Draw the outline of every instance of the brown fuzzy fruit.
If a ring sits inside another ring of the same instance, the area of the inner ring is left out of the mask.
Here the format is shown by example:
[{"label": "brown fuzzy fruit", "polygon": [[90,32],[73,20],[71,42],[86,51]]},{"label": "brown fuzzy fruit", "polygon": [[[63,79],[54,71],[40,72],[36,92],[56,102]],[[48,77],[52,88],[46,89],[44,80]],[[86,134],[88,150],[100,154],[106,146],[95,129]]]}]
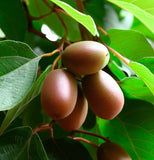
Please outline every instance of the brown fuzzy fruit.
[{"label": "brown fuzzy fruit", "polygon": [[101,145],[99,147],[97,151],[97,160],[132,160],[130,156],[124,148],[123,148],[119,145],[115,143],[111,142],[106,142]]},{"label": "brown fuzzy fruit", "polygon": [[41,101],[42,107],[45,113],[50,117],[55,120],[64,118],[70,114],[73,110],[75,106],[77,98],[77,83],[75,79],[71,73],[62,69],[55,69],[57,70],[50,71],[50,72],[45,79],[43,85],[41,95]]},{"label": "brown fuzzy fruit", "polygon": [[78,87],[78,95],[76,104],[75,108],[72,113],[65,118],[57,121],[57,122],[64,130],[69,131],[77,129],[81,127],[85,120],[87,115],[88,109],[88,104],[86,99],[84,95],[83,94],[81,87]]},{"label": "brown fuzzy fruit", "polygon": [[109,60],[109,53],[107,49],[103,44],[93,41],[82,41],[71,44],[67,47],[62,54],[62,62],[64,66],[68,68],[71,72],[77,75],[87,75],[95,73],[106,66]]},{"label": "brown fuzzy fruit", "polygon": [[110,75],[105,72],[101,70],[95,74],[91,75],[85,76],[82,81],[83,90],[88,101],[89,105],[94,113],[99,117],[104,119],[108,119],[108,120],[112,119],[119,114],[123,107],[124,103],[124,98],[123,93],[121,89],[117,83]]}]

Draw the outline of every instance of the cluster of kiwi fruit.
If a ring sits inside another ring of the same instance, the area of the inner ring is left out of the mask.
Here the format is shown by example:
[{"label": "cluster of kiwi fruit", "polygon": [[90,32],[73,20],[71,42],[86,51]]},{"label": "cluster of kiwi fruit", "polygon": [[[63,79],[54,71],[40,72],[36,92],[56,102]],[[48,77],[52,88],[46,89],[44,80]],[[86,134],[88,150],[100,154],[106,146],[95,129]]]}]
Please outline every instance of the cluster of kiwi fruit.
[{"label": "cluster of kiwi fruit", "polygon": [[[124,98],[123,93],[121,89],[117,83],[109,74],[102,70],[108,63],[110,57],[108,49],[102,44],[94,41],[79,41],[81,42],[76,42],[66,47],[62,53],[61,59],[63,68],[50,71],[46,77],[43,84],[41,95],[41,99],[42,107],[45,113],[59,124],[64,130],[69,131],[77,129],[81,127],[85,120],[87,115],[88,109],[88,104],[97,117],[104,119],[111,120],[119,114],[123,107],[124,103]],[[111,142],[106,142],[99,147],[97,151],[97,156],[98,160],[111,160],[107,157],[105,157],[106,153],[111,151],[112,149],[116,151],[115,158],[114,160],[120,160],[116,156],[118,152],[123,156],[127,158],[127,152],[116,144]],[[80,80],[77,78],[80,77]]]},{"label": "cluster of kiwi fruit", "polygon": [[[94,41],[81,41],[72,44],[65,48],[65,49],[62,53],[61,59],[63,66],[63,68],[50,71],[46,77],[42,87],[41,98],[42,107],[45,113],[59,124],[64,130],[69,131],[77,129],[82,125],[86,118],[88,109],[88,104],[96,115],[101,118],[109,120],[117,116],[123,108],[124,100],[123,92],[122,91],[117,83],[109,74],[102,70],[108,63],[110,57],[108,49],[102,44]],[[76,79],[80,76],[80,81]]]}]

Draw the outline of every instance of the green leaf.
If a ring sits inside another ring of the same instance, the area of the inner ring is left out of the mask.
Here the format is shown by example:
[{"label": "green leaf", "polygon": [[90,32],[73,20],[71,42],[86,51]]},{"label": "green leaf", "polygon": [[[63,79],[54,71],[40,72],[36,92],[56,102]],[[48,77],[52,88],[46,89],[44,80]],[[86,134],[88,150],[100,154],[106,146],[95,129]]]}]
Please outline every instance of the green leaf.
[{"label": "green leaf", "polygon": [[100,119],[99,117],[98,122],[102,136],[109,137],[110,137],[110,140],[119,144],[127,150],[131,156],[132,160],[150,160],[154,159],[154,145],[153,141],[154,133],[153,129],[154,123],[154,106],[149,103],[143,101],[135,100],[130,100],[126,99],[124,107],[122,111],[118,116],[118,117],[110,121]]},{"label": "green leaf", "polygon": [[112,3],[113,3],[118,6],[126,10],[131,13],[137,18],[146,26],[154,33],[154,12],[152,7],[154,6],[154,0],[145,0],[147,1],[141,0],[134,0],[136,1],[128,0],[107,0]]},{"label": "green leaf", "polygon": [[31,139],[32,132],[31,128],[27,127],[20,127],[13,129],[5,133],[1,136],[0,137],[0,159],[3,160],[29,160],[46,160],[48,159],[42,144],[38,136],[39,135],[34,135]]},{"label": "green leaf", "polygon": [[115,61],[113,61],[109,63],[108,66],[112,73],[116,75],[116,77],[120,80],[126,77],[125,73],[123,72],[120,66],[119,67]]},{"label": "green leaf", "polygon": [[47,154],[48,154],[50,159],[63,160],[92,160],[92,159],[89,154],[85,147],[79,142],[74,140],[70,138],[59,138],[61,139],[56,139],[53,141],[49,140],[44,143],[45,149],[46,147]]},{"label": "green leaf", "polygon": [[98,33],[94,22],[92,18],[90,17],[92,16],[86,15],[76,10],[66,3],[58,0],[51,0],[51,1],[63,9],[73,18],[78,22],[84,26],[86,28],[87,28],[88,31],[92,33],[91,34],[94,36],[99,34]]},{"label": "green leaf", "polygon": [[147,86],[149,88],[153,95],[154,95],[154,74],[152,74],[148,68],[141,64],[136,62],[130,62],[129,65],[135,72],[140,78]]},{"label": "green leaf", "polygon": [[154,39],[154,32],[153,34],[151,30],[150,30],[142,23],[136,18],[134,18],[134,21],[132,25],[131,29],[134,30],[138,31],[143,34],[147,37],[153,39]]},{"label": "green leaf", "polygon": [[24,39],[25,34],[27,29],[27,20],[25,12],[20,0],[12,0],[14,1],[6,0],[1,0],[0,11],[0,26],[5,34],[7,39],[9,39],[23,41]]},{"label": "green leaf", "polygon": [[136,77],[129,77],[127,78],[123,78],[125,79],[121,80],[119,84],[122,89],[125,96],[125,97],[133,99],[138,99],[146,101],[151,103],[154,104],[154,97],[149,89],[142,80]]},{"label": "green leaf", "polygon": [[145,57],[149,57],[154,56],[154,51],[150,44],[149,43],[144,36],[140,33],[135,31],[127,30],[120,30],[112,29],[114,30],[109,30],[108,33],[111,39],[111,43],[110,46],[116,50],[125,57],[131,60],[137,61]]},{"label": "green leaf", "polygon": [[49,72],[51,69],[50,65],[47,69],[47,70],[44,71],[33,85],[28,93],[21,102],[16,105],[15,107],[8,111],[4,119],[0,128],[0,133],[1,135],[4,131],[11,123],[16,118],[23,112],[31,100],[33,100],[41,91],[42,85],[44,80],[46,76]]},{"label": "green leaf", "polygon": [[144,58],[138,61],[140,63],[147,67],[154,75],[154,57],[146,57],[148,58]]},{"label": "green leaf", "polygon": [[40,59],[40,57],[36,57],[36,56],[28,46],[23,43],[11,41],[2,41],[4,42],[0,42],[0,55],[2,56],[0,59],[0,69],[1,67],[0,76],[0,103],[1,101],[0,107],[0,111],[7,110],[11,109],[12,108],[19,103],[23,99],[30,89],[36,78],[38,63]]},{"label": "green leaf", "polygon": [[[36,76],[38,65],[40,58],[36,58],[30,61],[27,61],[26,59],[25,63],[19,66],[17,67],[19,68],[14,68],[15,69],[11,71],[11,68],[12,67],[13,68],[14,66],[10,66],[12,65],[11,60],[15,60],[11,57],[10,56],[9,61],[5,58],[0,62],[0,66],[3,65],[5,65],[7,61],[8,62],[7,65],[10,65],[9,72],[7,69],[7,73],[5,70],[5,74],[0,77],[0,103],[1,101],[0,107],[0,111],[7,110],[11,109],[12,108],[16,105],[23,99],[30,89],[36,78]],[[15,59],[17,61],[18,64],[18,59]]]},{"label": "green leaf", "polygon": [[26,44],[21,42],[8,40],[3,40],[5,41],[1,41],[0,44],[0,57],[13,56],[18,56],[31,59],[37,57],[37,56],[30,47]]}]

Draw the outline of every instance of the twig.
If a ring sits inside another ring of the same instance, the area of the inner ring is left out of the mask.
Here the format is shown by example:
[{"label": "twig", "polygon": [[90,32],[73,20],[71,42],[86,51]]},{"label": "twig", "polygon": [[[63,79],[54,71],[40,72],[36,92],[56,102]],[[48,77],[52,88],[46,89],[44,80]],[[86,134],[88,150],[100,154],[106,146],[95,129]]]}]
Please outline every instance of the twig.
[{"label": "twig", "polygon": [[52,65],[51,70],[54,70],[55,67],[61,57],[61,55],[58,55],[56,59],[54,61]]},{"label": "twig", "polygon": [[45,14],[38,17],[34,17],[30,15],[30,19],[33,20],[38,20],[42,19],[47,16],[51,14],[53,11],[51,10],[50,12]]},{"label": "twig", "polygon": [[105,35],[109,34],[104,30],[104,29],[97,25],[95,26]]},{"label": "twig", "polygon": [[58,48],[56,49],[50,53],[43,54],[41,57],[47,57],[51,56],[60,51],[60,49]]},{"label": "twig", "polygon": [[100,138],[107,142],[110,142],[109,138],[106,138],[97,134],[87,131],[78,129],[79,130],[73,130],[73,132],[77,133],[81,133],[89,135],[94,136],[98,138]]},{"label": "twig", "polygon": [[50,130],[51,137],[53,138],[53,131],[52,126],[54,122],[55,124],[55,121],[53,120],[49,123],[44,123],[39,125],[35,128],[33,129],[32,136],[38,132],[45,130]]},{"label": "twig", "polygon": [[98,145],[84,138],[80,137],[74,137],[73,139],[75,140],[82,141],[97,148],[100,147]]},{"label": "twig", "polygon": [[126,64],[129,66],[129,62],[118,52],[112,48],[110,47],[106,44],[99,38],[100,42],[105,46],[107,46],[105,47],[120,59]]}]

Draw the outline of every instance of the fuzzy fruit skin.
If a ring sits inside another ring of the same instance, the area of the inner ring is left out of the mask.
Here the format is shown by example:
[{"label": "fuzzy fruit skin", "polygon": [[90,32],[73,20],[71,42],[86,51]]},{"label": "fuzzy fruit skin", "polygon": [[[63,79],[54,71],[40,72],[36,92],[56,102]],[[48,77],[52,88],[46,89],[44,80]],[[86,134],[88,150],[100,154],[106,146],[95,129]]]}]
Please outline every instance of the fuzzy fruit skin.
[{"label": "fuzzy fruit skin", "polygon": [[97,160],[132,160],[130,156],[124,148],[123,148],[118,144],[111,142],[106,142],[102,144],[101,144],[97,150]]},{"label": "fuzzy fruit skin", "polygon": [[93,41],[81,41],[72,44],[67,47],[62,54],[62,62],[64,66],[68,68],[71,72],[77,75],[87,75],[92,74],[97,72],[101,69],[105,67],[108,63],[109,59],[109,53],[107,49],[103,44]]},{"label": "fuzzy fruit skin", "polygon": [[57,122],[64,130],[69,131],[77,129],[81,127],[85,120],[87,115],[88,109],[88,104],[86,99],[84,95],[80,86],[78,86],[78,95],[76,104],[74,109],[72,113],[65,118],[57,121]]},{"label": "fuzzy fruit skin", "polygon": [[43,84],[41,95],[41,100],[42,108],[46,114],[50,117],[55,120],[64,118],[70,114],[73,110],[75,106],[77,98],[77,83],[75,79],[71,73],[62,69],[55,69],[57,70],[50,71],[50,72],[46,77]]},{"label": "fuzzy fruit skin", "polygon": [[88,101],[89,105],[94,113],[99,117],[105,119],[110,120],[117,116],[119,114],[123,107],[124,103],[124,97],[123,93],[121,89],[115,80],[107,73],[101,70],[95,74],[86,76],[82,79],[82,82],[83,90]]}]

